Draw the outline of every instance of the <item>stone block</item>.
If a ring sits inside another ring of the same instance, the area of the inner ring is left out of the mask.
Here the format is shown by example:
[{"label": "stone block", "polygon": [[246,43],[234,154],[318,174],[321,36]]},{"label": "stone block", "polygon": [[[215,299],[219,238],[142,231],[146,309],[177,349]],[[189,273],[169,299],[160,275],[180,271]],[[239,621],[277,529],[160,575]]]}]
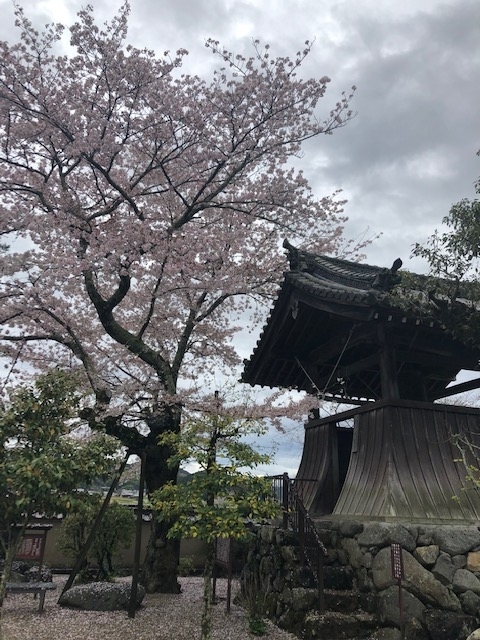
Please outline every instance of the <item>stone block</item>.
[{"label": "stone block", "polygon": [[[403,587],[418,598],[425,604],[453,611],[461,611],[461,606],[457,597],[453,594],[409,553],[404,550],[403,555],[404,572],[405,576]],[[378,590],[383,590],[396,584],[396,580],[392,577],[390,548],[382,548],[375,557],[372,566],[372,573],[374,584]]]},{"label": "stone block", "polygon": [[421,546],[416,548],[413,554],[414,558],[420,562],[423,566],[428,567],[432,567],[435,563],[439,555],[439,549],[438,545],[428,545],[426,546]]},{"label": "stone block", "polygon": [[433,534],[432,536],[433,529],[428,526],[419,526],[418,529],[417,542],[417,546],[428,546],[433,544]]},{"label": "stone block", "polygon": [[480,532],[476,526],[443,525],[435,528],[432,533],[433,538],[435,542],[439,546],[441,550],[452,556],[460,554],[466,554],[480,543]]},{"label": "stone block", "polygon": [[466,640],[469,634],[476,630],[477,626],[475,617],[449,611],[443,611],[431,609],[424,612],[425,625],[432,639],[437,640]]},{"label": "stone block", "polygon": [[298,547],[287,546],[280,547],[281,556],[289,568],[294,566],[299,560],[299,556]]},{"label": "stone block", "polygon": [[353,580],[354,576],[351,568],[346,566],[342,567],[328,566],[330,567],[324,567],[324,584],[327,589],[349,590],[353,588]]},{"label": "stone block", "polygon": [[367,568],[367,569],[371,568],[373,560],[373,556],[372,553],[367,551],[363,555],[363,566]]},{"label": "stone block", "polygon": [[480,614],[480,595],[475,594],[473,591],[467,590],[467,591],[459,595],[459,598],[464,612],[470,615],[476,616],[478,618]]},{"label": "stone block", "polygon": [[325,603],[327,611],[335,611],[345,613],[353,613],[358,607],[358,592],[354,591],[325,590]]},{"label": "stone block", "polygon": [[371,634],[378,625],[373,617],[366,614],[360,615],[344,614],[337,612],[328,612],[322,615],[315,613],[308,614],[305,620],[305,628],[302,637],[305,640],[309,640],[321,638],[325,640],[339,638],[371,637]]},{"label": "stone block", "polygon": [[358,600],[359,608],[368,613],[376,613],[378,610],[378,595],[375,591],[371,591],[367,592],[360,592],[358,595]]},{"label": "stone block", "polygon": [[261,526],[259,534],[261,540],[269,544],[272,544],[275,538],[275,528],[270,526]]},{"label": "stone block", "polygon": [[372,636],[371,635],[371,640],[401,640],[401,633],[399,629],[389,627],[385,627],[374,632]]},{"label": "stone block", "polygon": [[372,579],[369,574],[366,568],[362,568],[356,573],[357,585],[359,590],[364,593],[371,592],[376,592]]},{"label": "stone block", "polygon": [[440,552],[439,556],[432,570],[432,574],[441,582],[445,585],[450,585],[457,570],[453,564],[451,556],[443,552]]},{"label": "stone block", "polygon": [[296,533],[291,530],[281,529],[277,529],[274,533],[274,539],[277,546],[298,546],[298,537]]},{"label": "stone block", "polygon": [[356,540],[352,538],[344,538],[341,543],[343,549],[347,555],[347,562],[355,569],[359,569],[363,564],[363,552],[360,546]]},{"label": "stone block", "polygon": [[[400,627],[400,618],[399,591],[398,587],[393,586],[379,593],[379,614],[381,619],[384,624]],[[425,605],[416,597],[402,588],[402,597],[403,603],[404,619],[416,618],[420,620],[423,619],[423,613],[425,609]]]},{"label": "stone block", "polygon": [[405,622],[405,640],[430,640],[430,637],[427,632],[422,623],[417,619],[413,618]]},{"label": "stone block", "polygon": [[476,594],[480,596],[480,580],[471,572],[466,569],[458,569],[455,573],[452,584],[452,588],[456,594],[463,593],[467,591],[471,591]]},{"label": "stone block", "polygon": [[313,608],[318,608],[318,589],[307,589],[299,587],[292,589],[291,601],[290,604],[291,608],[295,611],[303,611],[305,612]]},{"label": "stone block", "polygon": [[[464,554],[459,554],[457,555],[452,556],[452,562],[456,569],[465,568],[466,568],[467,560]],[[473,569],[468,569],[471,570]]]},{"label": "stone block", "polygon": [[328,548],[327,549],[328,554],[324,561],[326,565],[327,564],[332,564],[336,561],[338,560],[338,556],[337,551],[336,549]]},{"label": "stone block", "polygon": [[374,522],[366,524],[363,531],[357,538],[358,542],[361,546],[372,547],[384,547],[393,543],[399,543],[405,549],[412,552],[416,546],[416,541],[410,532],[403,526],[397,523],[392,523]]},{"label": "stone block", "polygon": [[342,549],[338,549],[337,552],[337,559],[339,563],[339,564],[344,565],[348,564],[348,556],[346,552]]},{"label": "stone block", "polygon": [[316,585],[316,579],[312,571],[308,567],[302,566],[298,566],[292,573],[292,580],[294,584],[300,587],[307,588],[314,588]]},{"label": "stone block", "polygon": [[474,551],[468,553],[466,561],[466,567],[469,571],[480,572],[480,551]]},{"label": "stone block", "polygon": [[361,533],[365,527],[362,523],[354,521],[343,521],[339,523],[338,530],[341,536],[348,538],[352,538],[356,535]]}]

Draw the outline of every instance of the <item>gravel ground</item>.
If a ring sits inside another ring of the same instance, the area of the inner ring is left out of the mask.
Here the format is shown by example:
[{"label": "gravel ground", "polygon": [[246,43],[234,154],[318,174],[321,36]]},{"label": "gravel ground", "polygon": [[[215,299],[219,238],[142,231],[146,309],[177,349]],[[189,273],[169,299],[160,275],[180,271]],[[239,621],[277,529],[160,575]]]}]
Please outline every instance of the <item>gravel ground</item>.
[{"label": "gravel ground", "polygon": [[[178,595],[164,594],[150,594],[145,597],[142,607],[133,619],[128,618],[126,612],[98,612],[74,610],[60,607],[56,604],[64,578],[55,576],[60,588],[55,592],[46,592],[44,614],[38,614],[38,601],[33,599],[33,595],[10,594],[5,601],[1,613],[0,640],[197,640],[200,636],[200,623],[202,608],[203,578],[180,578],[182,593]],[[212,640],[251,640],[256,637],[249,633],[245,610],[232,603],[230,613],[226,614],[226,580],[220,578],[217,582],[217,595],[220,601],[214,608]],[[297,640],[295,636],[280,629],[269,622],[264,640]],[[234,597],[237,587],[236,583],[231,590]]]}]

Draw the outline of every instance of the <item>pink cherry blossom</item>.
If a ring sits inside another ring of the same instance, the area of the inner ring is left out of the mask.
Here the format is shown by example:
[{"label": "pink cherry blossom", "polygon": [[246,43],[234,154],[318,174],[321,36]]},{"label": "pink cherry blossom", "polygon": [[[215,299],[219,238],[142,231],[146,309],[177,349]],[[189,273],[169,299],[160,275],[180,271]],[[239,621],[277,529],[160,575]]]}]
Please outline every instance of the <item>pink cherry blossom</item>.
[{"label": "pink cherry blossom", "polygon": [[[70,30],[72,54],[58,55],[55,48],[64,27],[49,25],[42,34],[35,31],[21,9],[16,9],[21,41],[15,44],[0,42],[0,233],[13,249],[1,255],[1,353],[12,362],[12,374],[22,363],[28,372],[57,365],[78,370],[85,382],[85,417],[95,426],[117,435],[131,450],[155,449],[157,435],[165,428],[178,429],[183,406],[199,401],[205,379],[215,371],[229,372],[240,363],[232,338],[248,316],[248,323],[259,323],[275,294],[286,266],[281,244],[285,236],[299,246],[322,252],[338,252],[342,246],[343,203],[338,192],[322,198],[313,193],[303,174],[292,168],[305,140],[332,132],[352,119],[351,94],[343,96],[323,117],[318,109],[330,78],[302,79],[301,65],[313,46],[309,43],[291,58],[273,56],[272,49],[256,41],[250,58],[235,56],[215,41],[206,44],[220,64],[210,81],[183,72],[186,50],[162,56],[126,44],[129,6],[126,2],[116,17],[102,29],[96,25],[91,5],[82,10]],[[153,490],[168,477],[161,471],[164,457],[157,452],[146,457],[148,490]]]}]

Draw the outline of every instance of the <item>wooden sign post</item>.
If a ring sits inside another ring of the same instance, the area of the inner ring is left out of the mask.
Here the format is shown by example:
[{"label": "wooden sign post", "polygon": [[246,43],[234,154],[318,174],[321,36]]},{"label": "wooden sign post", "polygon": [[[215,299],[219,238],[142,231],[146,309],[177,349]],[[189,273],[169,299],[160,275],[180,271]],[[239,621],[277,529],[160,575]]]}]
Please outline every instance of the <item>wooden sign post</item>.
[{"label": "wooden sign post", "polygon": [[15,557],[18,560],[24,560],[34,562],[38,562],[38,578],[40,579],[43,565],[47,535],[49,530],[52,528],[52,525],[28,525],[20,546]]},{"label": "wooden sign post", "polygon": [[[233,542],[232,538],[217,538],[216,543],[216,547],[215,564],[220,566],[226,569],[228,578],[227,587],[227,601],[226,610],[228,614],[230,612],[231,598],[231,588],[233,569]],[[215,602],[216,586],[216,572],[214,572],[213,589],[213,598]]]},{"label": "wooden sign post", "polygon": [[397,580],[399,591],[399,615],[401,636],[402,640],[404,639],[404,615],[403,606],[402,581],[404,578],[404,572],[402,552],[402,546],[398,543],[391,543],[391,556],[392,576]]}]

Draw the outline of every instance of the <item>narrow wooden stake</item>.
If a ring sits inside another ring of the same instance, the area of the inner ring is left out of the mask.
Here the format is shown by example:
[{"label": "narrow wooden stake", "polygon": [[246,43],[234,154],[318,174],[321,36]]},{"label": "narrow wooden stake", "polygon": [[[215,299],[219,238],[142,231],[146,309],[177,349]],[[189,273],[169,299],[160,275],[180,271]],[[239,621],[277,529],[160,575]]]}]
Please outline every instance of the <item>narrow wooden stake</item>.
[{"label": "narrow wooden stake", "polygon": [[228,566],[227,591],[227,599],[226,612],[230,614],[231,604],[231,587],[233,575],[233,539],[231,538],[229,539]]},{"label": "narrow wooden stake", "polygon": [[137,510],[136,527],[135,547],[134,564],[128,614],[128,618],[134,618],[137,606],[137,599],[140,565],[141,546],[143,517],[143,504],[145,480],[145,464],[146,456],[145,451],[142,451],[140,455],[141,461],[141,467],[139,491]]},{"label": "narrow wooden stake", "polygon": [[218,538],[216,538],[215,543],[215,548],[213,565],[212,570],[212,604],[216,604],[216,594],[217,572],[217,554],[218,542]]}]

